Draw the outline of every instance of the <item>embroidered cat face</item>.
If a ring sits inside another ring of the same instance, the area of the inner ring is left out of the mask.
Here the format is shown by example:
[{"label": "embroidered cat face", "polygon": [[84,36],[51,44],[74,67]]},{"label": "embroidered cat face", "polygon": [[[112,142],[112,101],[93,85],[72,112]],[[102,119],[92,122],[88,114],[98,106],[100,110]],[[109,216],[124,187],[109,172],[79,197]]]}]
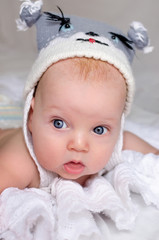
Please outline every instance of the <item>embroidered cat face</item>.
[{"label": "embroidered cat face", "polygon": [[[69,16],[65,17],[63,11],[58,7],[60,13],[56,14],[49,12],[45,12],[41,13],[41,6],[39,3],[39,7],[34,5],[39,2],[37,1],[34,3],[29,3],[32,5],[27,5],[26,3],[22,4],[20,15],[21,21],[21,26],[23,23],[23,28],[25,22],[25,27],[31,27],[35,22],[37,30],[37,36],[38,48],[39,52],[42,48],[44,48],[54,39],[58,37],[68,38],[77,33],[83,34],[77,38],[76,41],[87,42],[93,44],[100,44],[106,47],[111,47],[112,45],[121,50],[126,56],[130,63],[131,63],[133,59],[135,46],[138,48],[142,49],[147,46],[149,42],[146,29],[140,24],[136,24],[135,28],[131,25],[128,33],[128,37],[119,30],[113,27],[101,22],[99,22],[84,18],[75,16]],[[20,23],[19,26],[20,29]]]}]

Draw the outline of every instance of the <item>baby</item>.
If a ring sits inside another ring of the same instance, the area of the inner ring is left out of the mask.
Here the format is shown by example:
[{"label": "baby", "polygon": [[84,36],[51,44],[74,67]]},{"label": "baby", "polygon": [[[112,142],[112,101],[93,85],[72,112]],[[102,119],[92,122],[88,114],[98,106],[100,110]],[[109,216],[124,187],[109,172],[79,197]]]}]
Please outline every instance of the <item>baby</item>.
[{"label": "baby", "polygon": [[[41,7],[42,1],[26,1],[22,3],[18,25],[19,29],[24,30],[36,23],[39,55],[32,68],[25,86],[24,124],[22,129],[11,129],[0,132],[0,190],[1,194],[0,223],[0,238],[7,239],[15,233],[15,239],[40,239],[75,240],[92,239],[96,240],[113,239],[143,239],[149,230],[151,237],[154,229],[158,231],[158,219],[153,225],[153,229],[143,228],[143,222],[147,219],[153,220],[159,217],[158,211],[147,207],[151,202],[159,208],[158,199],[158,162],[149,155],[142,155],[152,153],[159,154],[158,150],[131,133],[127,132],[123,133],[123,128],[125,117],[129,113],[133,99],[134,91],[134,81],[131,69],[131,65],[136,47],[140,49],[148,48],[149,42],[146,29],[139,23],[133,23],[130,28],[127,37],[120,31],[108,25],[90,20],[72,16],[66,18],[59,7],[60,16],[49,12],[41,13]],[[137,204],[143,212],[137,220],[136,228],[131,236],[124,231],[119,234],[119,230],[130,230],[134,225],[137,214]],[[144,201],[135,195],[131,199],[130,192],[140,193]],[[138,152],[128,151],[122,155],[124,149],[130,149]],[[11,198],[17,199],[8,204]],[[10,204],[13,209],[9,212]],[[22,214],[18,215],[20,211],[22,208]],[[15,216],[19,216],[15,222]],[[111,222],[115,222],[116,228]]]},{"label": "baby", "polygon": [[[26,98],[26,102],[24,114],[24,137],[21,129],[15,130],[0,131],[0,192],[9,187],[17,187],[21,189],[42,186],[41,171],[47,172],[50,179],[55,175],[57,175],[65,179],[73,180],[83,185],[89,177],[98,173],[103,169],[109,170],[122,161],[120,154],[122,149],[129,149],[140,151],[145,154],[149,152],[158,153],[158,150],[131,133],[125,132],[122,144],[124,117],[129,111],[133,96],[134,86],[134,82],[129,64],[132,60],[134,52],[134,43],[139,49],[143,48],[148,45],[147,34],[144,28],[131,27],[129,31],[130,40],[124,36],[117,30],[112,27],[105,25],[94,22],[88,20],[75,17],[69,18],[65,18],[60,8],[62,18],[49,12],[41,14],[41,9],[37,7],[41,2],[37,2],[29,6],[22,4],[20,15],[21,17],[21,24],[30,26],[36,21],[37,31],[38,47],[40,54],[32,70],[25,88]],[[142,31],[144,40],[140,42],[134,39],[135,35],[133,31]],[[59,25],[55,22],[59,20]]]},{"label": "baby", "polygon": [[[88,177],[97,173],[104,168],[110,159],[116,143],[119,137],[123,112],[125,107],[126,91],[126,86],[124,77],[116,68],[108,63],[97,60],[85,58],[74,58],[72,59],[62,60],[50,66],[42,76],[37,86],[32,100],[28,118],[28,129],[31,134],[35,155],[40,165],[45,169],[56,174],[65,179],[71,179],[76,181],[83,185]],[[0,150],[1,157],[0,166],[0,191],[8,187],[16,187],[20,188],[33,187],[39,187],[40,183],[39,173],[35,164],[27,149],[21,129],[16,130],[12,130],[1,133]],[[139,139],[134,135],[134,142],[130,143],[133,136],[126,132],[124,144],[124,148],[137,148],[145,153],[150,152],[154,152],[157,150],[141,140],[140,146],[136,141]]]}]

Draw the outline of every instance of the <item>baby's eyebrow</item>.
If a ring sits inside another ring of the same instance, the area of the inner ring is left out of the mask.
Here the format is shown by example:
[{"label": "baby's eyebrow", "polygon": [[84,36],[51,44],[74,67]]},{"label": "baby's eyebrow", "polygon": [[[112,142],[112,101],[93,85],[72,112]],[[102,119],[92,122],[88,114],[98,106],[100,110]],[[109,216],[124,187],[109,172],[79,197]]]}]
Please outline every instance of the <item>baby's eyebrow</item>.
[{"label": "baby's eyebrow", "polygon": [[50,117],[52,115],[56,115],[60,114],[58,115],[62,114],[63,115],[66,111],[67,113],[66,109],[54,104],[49,105],[45,106],[43,110],[44,110],[45,113],[49,113]]},{"label": "baby's eyebrow", "polygon": [[110,125],[116,125],[118,121],[118,119],[114,117],[108,117],[104,118],[100,118],[98,122],[99,122],[101,126],[102,124],[105,125],[103,124]]},{"label": "baby's eyebrow", "polygon": [[[103,114],[102,112],[100,116],[98,113],[98,117],[96,113],[97,112],[92,112],[94,113],[88,114],[90,115],[89,117],[96,120],[96,121],[104,124],[104,122],[116,122],[119,120],[115,117],[117,116],[107,116],[103,115]],[[45,111],[48,111],[51,113],[50,111],[53,110],[54,110],[60,113],[67,113],[68,115],[68,108],[67,111],[65,107],[62,107],[55,104],[53,104],[46,106],[47,107],[43,110]],[[73,109],[72,111],[74,111]]]}]

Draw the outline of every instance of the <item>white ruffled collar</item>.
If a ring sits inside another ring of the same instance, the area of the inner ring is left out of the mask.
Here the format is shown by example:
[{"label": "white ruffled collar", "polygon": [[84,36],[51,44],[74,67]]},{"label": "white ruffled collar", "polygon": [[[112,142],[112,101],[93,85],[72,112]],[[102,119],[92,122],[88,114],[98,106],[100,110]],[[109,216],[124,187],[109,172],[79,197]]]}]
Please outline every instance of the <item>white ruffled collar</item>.
[{"label": "white ruffled collar", "polygon": [[54,178],[52,182],[48,188],[44,189],[50,192],[55,200],[57,221],[57,239],[63,240],[66,239],[72,240],[77,239],[81,239],[80,236],[84,236],[89,239],[94,235],[94,239],[103,239],[99,228],[94,216],[99,213],[103,214],[112,219],[119,230],[128,230],[132,229],[135,223],[135,220],[138,214],[138,206],[132,201],[131,192],[140,193],[144,201],[147,205],[154,204],[159,208],[159,162],[153,154],[142,155],[142,154],[130,151],[124,151],[123,156],[124,162],[115,167],[113,170],[103,176],[96,176],[88,180],[85,187],[80,186],[78,183],[71,181],[58,178]]}]

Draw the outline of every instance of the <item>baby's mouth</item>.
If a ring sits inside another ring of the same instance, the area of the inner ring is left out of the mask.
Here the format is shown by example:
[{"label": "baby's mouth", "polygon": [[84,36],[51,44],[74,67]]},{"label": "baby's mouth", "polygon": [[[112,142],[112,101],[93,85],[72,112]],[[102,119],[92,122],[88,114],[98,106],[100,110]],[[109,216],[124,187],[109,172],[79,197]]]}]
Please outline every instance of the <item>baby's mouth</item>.
[{"label": "baby's mouth", "polygon": [[84,164],[78,161],[72,160],[72,161],[65,163],[64,166],[65,171],[70,174],[81,174],[83,171],[85,167]]}]

